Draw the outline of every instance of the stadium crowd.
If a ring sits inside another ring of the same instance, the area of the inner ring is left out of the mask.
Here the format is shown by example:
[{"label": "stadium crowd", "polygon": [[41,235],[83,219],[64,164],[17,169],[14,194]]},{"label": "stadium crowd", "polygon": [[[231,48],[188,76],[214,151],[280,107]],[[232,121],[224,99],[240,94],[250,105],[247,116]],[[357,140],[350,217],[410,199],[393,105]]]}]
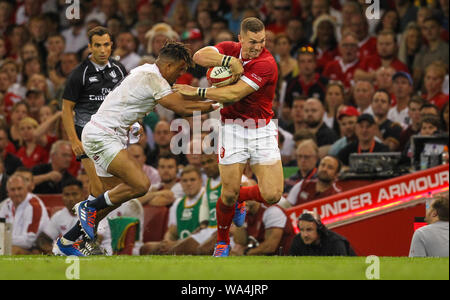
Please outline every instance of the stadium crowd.
[{"label": "stadium crowd", "polygon": [[[285,192],[279,206],[280,212],[265,207],[261,213],[258,205],[251,214],[264,219],[265,226],[285,227],[279,238],[293,240],[294,234],[284,209],[335,194],[344,190],[337,180],[340,172],[348,167],[350,153],[373,152],[400,152],[408,164],[412,156],[410,137],[418,134],[428,136],[449,132],[449,29],[449,0],[380,0],[379,18],[368,18],[371,7],[363,0],[160,0],[85,0],[73,11],[72,3],[55,0],[0,0],[0,207],[8,197],[7,179],[18,171],[32,173],[21,197],[37,211],[41,204],[39,194],[64,194],[65,188],[83,183],[81,200],[87,197],[89,184],[82,166],[75,156],[62,123],[62,97],[70,72],[89,55],[87,31],[97,26],[106,26],[113,38],[113,58],[121,62],[128,72],[137,66],[154,62],[166,40],[177,40],[187,44],[193,53],[203,47],[225,41],[237,41],[241,19],[252,16],[260,18],[266,25],[266,47],[276,59],[279,70],[278,86],[273,108],[279,127],[279,143],[284,167],[297,167],[298,171],[285,179]],[[136,144],[129,148],[130,154],[137,159],[150,179],[152,186],[148,194],[139,199],[141,206],[153,205],[169,208],[186,194],[197,199],[200,192],[208,187],[203,154],[187,153],[171,156],[171,140],[179,131],[170,126],[180,117],[159,106],[142,120],[144,131]],[[176,82],[207,88],[206,69],[197,65],[188,69]],[[183,185],[180,178],[190,170],[201,177],[202,186],[193,192]],[[156,249],[146,245],[142,253],[168,253],[176,229],[172,229]],[[34,241],[23,243],[27,249],[36,248],[39,233],[47,232],[47,238],[57,236],[54,230],[46,230],[43,223],[32,227]],[[46,209],[42,209],[40,222],[52,223]],[[249,234],[261,240],[255,242],[256,248],[264,242],[264,233]],[[251,254],[252,250],[236,248],[235,254]],[[16,178],[10,185],[20,190],[21,180]],[[175,212],[170,212],[169,225],[174,225]],[[264,254],[281,253],[277,246]],[[249,184],[254,179],[249,169],[246,173]],[[195,142],[191,134],[184,132],[191,141],[189,150]],[[219,118],[216,111],[208,117]],[[194,118],[186,118],[192,126]],[[50,251],[47,244],[41,251]],[[128,253],[139,253],[139,248]],[[202,115],[202,122],[209,118]],[[182,171],[189,164],[191,169]]]}]

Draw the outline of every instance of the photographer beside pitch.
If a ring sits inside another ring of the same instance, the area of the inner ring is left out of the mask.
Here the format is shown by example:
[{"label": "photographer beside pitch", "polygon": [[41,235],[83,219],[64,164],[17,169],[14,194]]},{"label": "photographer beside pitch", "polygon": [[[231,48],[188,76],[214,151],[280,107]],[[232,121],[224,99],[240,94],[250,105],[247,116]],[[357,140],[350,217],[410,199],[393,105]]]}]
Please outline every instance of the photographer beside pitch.
[{"label": "photographer beside pitch", "polygon": [[[228,256],[230,251],[230,243],[229,232],[232,221],[238,226],[243,224],[245,219],[245,200],[254,200],[268,204],[275,204],[280,200],[283,190],[284,179],[280,153],[277,139],[278,133],[276,124],[272,120],[273,115],[272,106],[278,79],[278,69],[274,58],[265,47],[266,37],[265,26],[259,19],[251,17],[242,20],[238,43],[228,41],[220,43],[213,47],[205,47],[196,52],[193,58],[196,63],[204,67],[211,67],[220,66],[229,67],[233,75],[233,84],[217,88],[197,88],[186,85],[174,85],[175,89],[185,96],[206,98],[224,104],[224,108],[220,110],[222,121],[219,132],[219,154],[220,174],[223,186],[216,208],[218,228],[218,236],[214,256]],[[241,187],[241,177],[248,160],[258,180],[258,185],[246,187]]]}]

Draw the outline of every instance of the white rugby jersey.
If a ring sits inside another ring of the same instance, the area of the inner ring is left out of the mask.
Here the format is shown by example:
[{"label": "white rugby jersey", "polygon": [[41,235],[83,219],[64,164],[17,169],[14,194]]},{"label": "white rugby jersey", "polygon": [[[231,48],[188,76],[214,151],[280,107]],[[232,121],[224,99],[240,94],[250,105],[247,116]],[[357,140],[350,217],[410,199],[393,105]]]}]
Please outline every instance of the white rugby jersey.
[{"label": "white rugby jersey", "polygon": [[122,135],[127,135],[130,126],[138,120],[144,117],[154,109],[157,104],[158,100],[172,93],[171,85],[163,78],[156,64],[145,64],[132,70],[128,76],[112,91],[107,96],[97,112],[91,118],[91,120],[111,130],[115,130]]},{"label": "white rugby jersey", "polygon": [[49,220],[48,214],[46,208],[41,199],[32,193],[28,193],[24,201],[20,203],[16,208],[13,202],[10,198],[6,199],[4,204],[0,207],[0,218],[5,218],[7,223],[11,223],[13,227],[12,230],[12,245],[20,247],[24,249],[29,249],[33,247],[39,234],[47,224]]},{"label": "white rugby jersey", "polygon": [[78,220],[78,218],[73,214],[65,207],[64,208],[54,213],[46,227],[44,228],[43,232],[49,237],[53,240],[55,240],[59,237],[62,236],[75,225]]}]

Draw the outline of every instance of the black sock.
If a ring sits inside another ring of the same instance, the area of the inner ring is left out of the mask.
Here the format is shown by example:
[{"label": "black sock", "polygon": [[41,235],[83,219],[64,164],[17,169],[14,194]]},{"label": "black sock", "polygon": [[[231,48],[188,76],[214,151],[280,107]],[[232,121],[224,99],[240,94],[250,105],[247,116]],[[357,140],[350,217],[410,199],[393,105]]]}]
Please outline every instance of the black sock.
[{"label": "black sock", "polygon": [[90,207],[95,208],[97,211],[105,208],[109,206],[108,205],[106,202],[104,194],[101,194],[100,196],[93,200],[91,200],[87,202],[87,206]]},{"label": "black sock", "polygon": [[82,235],[82,231],[81,226],[79,221],[78,220],[74,227],[71,228],[63,237],[68,240],[73,242],[77,241],[80,236]]}]

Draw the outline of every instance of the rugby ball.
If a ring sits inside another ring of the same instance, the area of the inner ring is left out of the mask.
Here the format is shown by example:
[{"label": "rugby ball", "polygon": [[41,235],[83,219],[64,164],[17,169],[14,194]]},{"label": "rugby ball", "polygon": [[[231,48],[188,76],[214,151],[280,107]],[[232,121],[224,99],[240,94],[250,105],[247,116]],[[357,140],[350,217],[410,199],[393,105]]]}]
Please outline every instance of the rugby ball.
[{"label": "rugby ball", "polygon": [[208,81],[212,86],[219,87],[225,86],[231,83],[232,81],[232,73],[229,67],[217,66],[208,69],[207,72],[206,76]]}]

